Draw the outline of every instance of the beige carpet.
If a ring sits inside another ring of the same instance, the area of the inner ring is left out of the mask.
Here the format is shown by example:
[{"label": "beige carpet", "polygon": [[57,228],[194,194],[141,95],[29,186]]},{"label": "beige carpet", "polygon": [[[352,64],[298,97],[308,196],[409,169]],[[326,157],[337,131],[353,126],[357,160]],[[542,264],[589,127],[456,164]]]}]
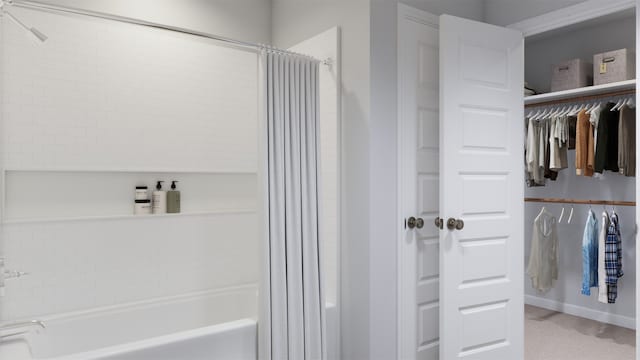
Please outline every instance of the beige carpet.
[{"label": "beige carpet", "polygon": [[635,360],[635,331],[561,313],[551,311],[531,306],[525,306],[525,360],[628,360]]}]

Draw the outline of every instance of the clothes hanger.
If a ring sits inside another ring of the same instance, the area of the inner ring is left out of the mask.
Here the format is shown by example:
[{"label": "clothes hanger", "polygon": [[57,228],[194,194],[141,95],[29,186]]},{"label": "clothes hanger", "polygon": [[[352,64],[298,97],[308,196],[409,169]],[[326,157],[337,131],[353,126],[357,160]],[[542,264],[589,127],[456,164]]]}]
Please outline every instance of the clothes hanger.
[{"label": "clothes hanger", "polygon": [[540,113],[538,113],[535,117],[534,115],[534,120],[538,121],[545,116],[548,111],[548,108],[543,108],[545,109],[542,109]]},{"label": "clothes hanger", "polygon": [[623,104],[623,103],[622,99],[619,99],[612,109],[609,111],[616,111],[620,109],[620,108]]},{"label": "clothes hanger", "polygon": [[623,106],[628,106],[626,107],[632,108],[631,105],[633,102],[632,97],[629,97],[625,99]]},{"label": "clothes hanger", "polygon": [[573,217],[574,211],[574,207],[572,204],[571,208],[570,213],[568,217],[567,224],[571,224],[571,221]]},{"label": "clothes hanger", "polygon": [[537,119],[540,114],[542,110],[543,109],[535,109],[534,111],[533,109],[533,113],[530,117],[530,120],[534,120],[533,121],[537,120]]},{"label": "clothes hanger", "polygon": [[598,110],[601,105],[601,103],[597,101],[595,102],[594,102],[592,106],[585,112],[590,115],[593,113],[593,112]]},{"label": "clothes hanger", "polygon": [[548,118],[551,113],[553,109],[552,107],[548,107],[550,108],[546,108],[542,115],[539,117],[541,117],[540,121],[541,120]]},{"label": "clothes hanger", "polygon": [[536,216],[535,221],[538,221],[544,214],[548,213],[548,212],[545,206],[543,205],[538,215]]},{"label": "clothes hanger", "polygon": [[572,109],[569,111],[567,115],[571,116],[575,116],[583,109],[584,105],[585,104],[575,104]]},{"label": "clothes hanger", "polygon": [[634,98],[635,97],[631,96],[628,99],[627,106],[628,106],[633,109],[634,107],[635,109],[635,103]]}]

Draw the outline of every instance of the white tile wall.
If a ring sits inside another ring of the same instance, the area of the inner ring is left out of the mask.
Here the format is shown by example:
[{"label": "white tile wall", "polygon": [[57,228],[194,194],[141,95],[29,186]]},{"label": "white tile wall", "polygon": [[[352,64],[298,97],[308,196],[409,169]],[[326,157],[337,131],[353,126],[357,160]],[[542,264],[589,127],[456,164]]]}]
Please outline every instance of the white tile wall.
[{"label": "white tile wall", "polygon": [[84,221],[68,223],[18,224],[5,226],[3,234],[8,268],[30,271],[30,276],[8,281],[1,319],[12,319],[68,312],[211,289],[254,283],[258,280],[259,249],[256,213],[243,214],[164,218],[152,218],[106,221]]},{"label": "white tile wall", "polygon": [[[2,84],[2,159],[7,170],[7,214],[16,218],[59,214],[79,215],[77,209],[90,209],[93,215],[106,215],[129,208],[132,189],[122,185],[134,180],[137,171],[148,171],[140,178],[149,180],[150,171],[224,171],[255,172],[257,168],[257,57],[254,53],[218,46],[202,39],[106,21],[13,8],[15,14],[50,37],[44,45],[36,42],[11,22],[3,21]],[[244,214],[18,224],[3,225],[3,252],[9,268],[30,272],[30,276],[7,282],[6,297],[0,299],[0,319],[13,319],[65,312],[250,283],[258,282],[258,251],[257,214]],[[182,205],[202,210],[220,205],[212,199],[223,199],[227,207],[234,206],[233,191],[205,189],[206,178],[191,173],[192,187],[180,188],[193,200]],[[59,170],[42,174],[40,185],[33,176],[19,170]],[[33,195],[45,191],[56,193],[39,203]],[[244,194],[234,203],[244,205],[253,203]],[[100,170],[87,175],[68,170]],[[218,178],[209,185],[223,187]],[[107,192],[110,198],[91,195]],[[239,183],[232,176],[225,181]],[[194,196],[201,192],[205,201]],[[120,174],[111,170],[130,170]],[[31,188],[35,194],[23,194]]]},{"label": "white tile wall", "polygon": [[257,171],[257,54],[216,45],[209,40],[126,24],[17,9],[12,9],[25,22],[35,25],[50,38],[44,43],[37,43],[11,22],[3,22],[5,48],[3,52],[4,80],[3,113],[7,148],[4,153],[7,168],[86,169],[114,169],[224,170]]},{"label": "white tile wall", "polygon": [[145,185],[149,186],[149,195],[154,190],[156,181],[165,180],[164,189],[168,191],[171,180],[179,180],[178,188],[181,192],[181,213],[196,213],[225,210],[256,209],[258,190],[257,174],[221,174],[217,173],[205,174],[181,173],[113,173],[95,172],[9,171],[6,175],[6,185],[9,190],[5,197],[5,220],[20,220],[101,216],[114,216],[131,215],[133,211],[135,185]]}]

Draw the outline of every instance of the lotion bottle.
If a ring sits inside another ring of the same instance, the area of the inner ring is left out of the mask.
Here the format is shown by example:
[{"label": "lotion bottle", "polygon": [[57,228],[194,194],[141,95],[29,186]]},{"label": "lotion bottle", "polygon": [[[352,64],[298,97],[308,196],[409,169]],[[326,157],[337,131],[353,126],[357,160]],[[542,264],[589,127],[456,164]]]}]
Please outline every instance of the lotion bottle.
[{"label": "lotion bottle", "polygon": [[165,214],[167,211],[167,193],[162,190],[162,183],[165,181],[158,181],[156,187],[156,191],[154,191],[152,196],[153,198],[153,214]]},{"label": "lotion bottle", "polygon": [[181,198],[180,191],[176,190],[176,183],[180,181],[173,180],[171,186],[171,190],[167,192],[167,213],[180,213],[181,209]]}]

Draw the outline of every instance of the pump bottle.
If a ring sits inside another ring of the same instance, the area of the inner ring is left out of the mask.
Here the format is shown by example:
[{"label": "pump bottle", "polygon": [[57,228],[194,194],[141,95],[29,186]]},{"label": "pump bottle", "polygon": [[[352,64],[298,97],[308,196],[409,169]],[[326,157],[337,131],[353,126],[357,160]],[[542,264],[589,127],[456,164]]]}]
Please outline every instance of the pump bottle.
[{"label": "pump bottle", "polygon": [[162,183],[165,181],[157,181],[156,190],[154,191],[152,196],[153,200],[153,209],[152,207],[153,214],[165,214],[167,211],[167,193],[162,190]]},{"label": "pump bottle", "polygon": [[171,190],[167,192],[167,213],[180,213],[181,209],[181,198],[180,191],[176,190],[176,183],[180,181],[173,180],[171,186]]}]

